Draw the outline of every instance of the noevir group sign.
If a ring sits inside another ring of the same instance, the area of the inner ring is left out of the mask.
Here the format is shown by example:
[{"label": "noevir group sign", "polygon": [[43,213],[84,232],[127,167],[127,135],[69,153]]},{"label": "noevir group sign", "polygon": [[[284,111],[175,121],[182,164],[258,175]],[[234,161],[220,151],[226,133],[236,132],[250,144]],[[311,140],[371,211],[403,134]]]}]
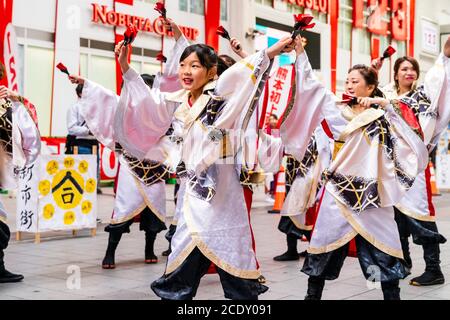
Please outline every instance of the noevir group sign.
[{"label": "noevir group sign", "polygon": [[[161,17],[154,20],[150,19],[117,12],[113,10],[109,10],[107,6],[92,3],[92,22],[102,24],[125,27],[128,24],[133,24],[141,31],[157,34],[161,36],[173,36],[173,33],[165,28]],[[195,28],[183,26],[180,26],[180,28],[188,40],[196,40],[199,34],[199,30]]]}]

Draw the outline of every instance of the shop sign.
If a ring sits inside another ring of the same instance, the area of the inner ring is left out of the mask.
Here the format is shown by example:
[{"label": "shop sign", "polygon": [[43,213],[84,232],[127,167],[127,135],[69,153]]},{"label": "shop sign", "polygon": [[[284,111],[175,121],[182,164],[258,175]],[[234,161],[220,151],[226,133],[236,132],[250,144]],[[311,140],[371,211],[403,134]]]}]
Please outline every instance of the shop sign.
[{"label": "shop sign", "polygon": [[[141,31],[157,34],[161,36],[168,36],[173,37],[173,33],[165,29],[161,16],[154,20],[150,19],[117,12],[113,10],[109,10],[107,6],[92,3],[92,22],[101,24],[124,27],[128,24],[132,23]],[[183,32],[187,39],[194,41],[196,40],[199,34],[199,30],[193,27],[179,26],[182,32]]]}]

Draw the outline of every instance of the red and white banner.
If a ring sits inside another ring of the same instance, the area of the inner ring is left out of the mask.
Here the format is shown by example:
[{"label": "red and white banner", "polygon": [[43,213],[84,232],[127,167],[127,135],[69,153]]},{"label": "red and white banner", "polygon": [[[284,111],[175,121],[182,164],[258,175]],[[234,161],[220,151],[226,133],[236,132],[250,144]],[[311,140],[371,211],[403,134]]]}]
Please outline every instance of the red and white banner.
[{"label": "red and white banner", "polygon": [[16,37],[12,23],[13,0],[1,0],[0,5],[0,61],[4,64],[6,72],[6,76],[0,80],[0,84],[6,86],[15,91],[21,91],[19,87],[19,83],[18,52]]},{"label": "red and white banner", "polygon": [[295,78],[294,66],[290,64],[288,65],[278,66],[274,66],[272,70],[271,75],[266,85],[263,110],[262,111],[260,121],[260,128],[265,128],[270,115],[276,115],[279,120],[278,126],[281,125],[281,120],[286,110],[288,104],[291,98],[291,87]]}]

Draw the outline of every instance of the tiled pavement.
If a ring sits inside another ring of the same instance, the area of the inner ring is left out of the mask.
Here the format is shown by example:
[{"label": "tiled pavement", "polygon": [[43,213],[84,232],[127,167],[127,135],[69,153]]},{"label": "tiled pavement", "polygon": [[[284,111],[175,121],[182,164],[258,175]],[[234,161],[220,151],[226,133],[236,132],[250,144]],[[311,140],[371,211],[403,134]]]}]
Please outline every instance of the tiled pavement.
[{"label": "tiled pavement", "polygon": [[[103,270],[100,265],[107,243],[108,234],[102,230],[111,212],[113,204],[112,189],[104,188],[105,194],[99,197],[99,217],[103,222],[99,224],[97,235],[91,238],[89,231],[82,231],[74,238],[68,231],[42,235],[42,243],[34,244],[32,235],[25,235],[24,240],[17,242],[14,235],[5,255],[7,268],[15,272],[23,273],[25,277],[24,282],[13,284],[0,284],[0,299],[43,299],[47,300],[60,299],[149,300],[157,298],[149,287],[150,283],[163,274],[166,258],[160,255],[168,246],[162,232],[156,239],[155,250],[161,261],[155,265],[147,265],[143,264],[144,248],[144,233],[139,231],[136,224],[132,226],[132,233],[124,235],[117,251],[115,270]],[[283,299],[294,300],[303,299],[306,292],[307,277],[299,271],[303,259],[293,262],[274,262],[272,257],[285,251],[285,236],[277,230],[279,215],[268,214],[269,203],[265,202],[261,190],[257,190],[252,213],[252,220],[257,246],[257,253],[263,273],[267,280],[268,292],[259,297],[263,300],[274,300]],[[327,282],[322,299],[382,299],[381,290],[369,288],[362,274],[357,259],[348,258],[338,280]],[[411,287],[406,280],[401,282],[401,299],[427,300],[432,299],[450,299],[450,248],[448,243],[441,246],[442,269],[448,281],[445,285],[430,287]],[[206,275],[202,280],[196,299],[224,299],[218,275]],[[437,209],[439,229],[446,237],[450,238],[450,193],[434,198]],[[421,248],[415,245],[411,245],[414,266],[413,275],[419,275],[424,268]],[[173,212],[173,186],[167,186],[167,202],[169,212]],[[2,200],[10,212],[14,212],[14,200],[2,195]],[[305,250],[307,243],[299,243],[299,249]],[[14,218],[11,214],[9,226],[14,226]]]}]

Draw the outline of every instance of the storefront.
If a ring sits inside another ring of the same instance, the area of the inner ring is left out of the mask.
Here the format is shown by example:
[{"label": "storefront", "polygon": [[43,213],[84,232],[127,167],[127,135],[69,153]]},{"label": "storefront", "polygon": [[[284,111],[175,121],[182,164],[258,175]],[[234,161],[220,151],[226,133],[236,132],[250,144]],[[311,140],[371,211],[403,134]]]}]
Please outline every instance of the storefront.
[{"label": "storefront", "polygon": [[[37,105],[42,136],[65,136],[67,132],[65,120],[67,110],[76,100],[74,88],[63,74],[56,70],[55,65],[60,62],[64,63],[71,72],[80,74],[112,90],[116,90],[120,85],[120,76],[116,78],[116,63],[113,51],[115,42],[124,31],[124,25],[130,22],[138,25],[140,33],[134,44],[130,63],[138,72],[153,74],[161,70],[161,63],[155,58],[162,50],[166,56],[173,44],[172,38],[163,28],[157,12],[153,8],[157,0],[122,0],[118,1],[108,0],[42,0],[38,1],[18,0],[7,0],[12,7],[11,25],[13,26],[11,36],[17,40],[17,49],[13,54],[15,59],[14,70],[17,76],[17,89]],[[192,1],[166,1],[167,11],[182,27],[184,33],[192,41],[205,42],[204,0]],[[227,14],[226,0],[225,4],[222,24],[226,25]]]},{"label": "storefront", "polygon": [[[1,40],[0,52],[1,60],[6,65],[8,76],[2,83],[18,91],[36,105],[39,119],[39,127],[45,143],[50,146],[51,151],[56,152],[63,150],[64,138],[67,134],[66,119],[67,110],[76,100],[75,88],[55,66],[60,62],[64,63],[71,73],[78,73],[114,91],[119,90],[122,80],[113,51],[115,44],[123,33],[128,22],[137,25],[140,33],[133,45],[131,64],[139,73],[156,74],[163,67],[156,57],[161,51],[167,56],[174,43],[172,36],[163,28],[158,13],[153,9],[157,0],[41,0],[37,1],[21,0],[1,0],[0,5],[1,18],[0,25]],[[212,29],[216,41],[215,29],[220,23],[228,28],[228,0],[215,0],[211,1],[199,0],[166,1],[167,14],[179,24],[187,38],[193,42],[205,42],[206,28]],[[112,153],[106,149],[102,155],[104,177],[114,177],[117,165]],[[216,17],[215,26],[210,26],[211,22],[205,20],[205,10],[214,11]]]},{"label": "storefront", "polygon": [[[352,65],[359,63],[369,64],[373,57],[378,57],[387,46],[391,45],[397,49],[396,57],[408,54],[414,55],[414,29],[415,9],[414,10],[415,0],[367,0],[256,0],[253,8],[256,23],[269,25],[281,31],[289,31],[293,24],[293,14],[304,13],[312,14],[315,18],[316,27],[310,32],[305,32],[304,36],[309,40],[306,49],[313,66],[324,83],[335,91],[342,91],[348,69]],[[392,76],[390,71],[392,67],[388,62],[382,69],[380,83],[388,83]]]}]

